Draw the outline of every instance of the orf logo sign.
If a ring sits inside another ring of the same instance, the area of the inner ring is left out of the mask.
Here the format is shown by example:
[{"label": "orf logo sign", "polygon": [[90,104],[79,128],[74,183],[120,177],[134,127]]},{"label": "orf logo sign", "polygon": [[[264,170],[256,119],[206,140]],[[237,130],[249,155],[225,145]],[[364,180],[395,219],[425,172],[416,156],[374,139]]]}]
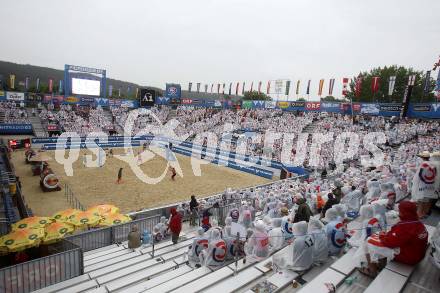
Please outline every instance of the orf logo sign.
[{"label": "orf logo sign", "polygon": [[182,104],[192,104],[192,99],[182,99]]},{"label": "orf logo sign", "polygon": [[320,110],[320,102],[306,102],[306,110],[312,111],[316,111]]}]

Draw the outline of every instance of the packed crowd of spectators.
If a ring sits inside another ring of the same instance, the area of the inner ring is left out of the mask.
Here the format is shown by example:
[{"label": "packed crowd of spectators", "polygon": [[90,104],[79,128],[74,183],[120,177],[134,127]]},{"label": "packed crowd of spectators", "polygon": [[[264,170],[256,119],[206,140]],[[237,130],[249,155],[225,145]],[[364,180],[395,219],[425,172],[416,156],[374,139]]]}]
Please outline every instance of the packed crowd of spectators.
[{"label": "packed crowd of spectators", "polygon": [[1,123],[23,124],[29,124],[30,122],[28,118],[28,114],[24,106],[18,105],[14,102],[0,102],[0,113],[4,115],[4,121]]}]

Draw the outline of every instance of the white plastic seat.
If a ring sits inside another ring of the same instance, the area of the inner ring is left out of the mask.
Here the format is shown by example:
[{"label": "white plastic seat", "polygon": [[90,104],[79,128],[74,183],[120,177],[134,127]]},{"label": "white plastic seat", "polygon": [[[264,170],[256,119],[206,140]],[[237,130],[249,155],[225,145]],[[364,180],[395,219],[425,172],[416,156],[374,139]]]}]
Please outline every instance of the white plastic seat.
[{"label": "white plastic seat", "polygon": [[132,286],[125,289],[131,293],[139,293],[152,288],[173,279],[192,271],[192,268],[186,265],[185,265],[176,269],[159,275],[149,280],[144,281]]},{"label": "white plastic seat", "polygon": [[298,273],[289,270],[285,270],[274,274],[266,280],[275,286],[279,289],[283,288],[293,281],[298,275]]},{"label": "white plastic seat", "polygon": [[178,250],[170,252],[166,254],[161,255],[161,258],[167,261],[171,259],[178,258],[180,256],[184,255],[187,251],[188,249],[185,247]]},{"label": "white plastic seat", "polygon": [[[304,293],[308,292],[319,293],[327,293],[330,291],[329,290],[325,284],[326,283],[330,283],[334,285],[336,287],[344,280],[346,276],[345,275],[330,268],[327,268],[326,270],[317,276],[311,281],[298,291]],[[382,292],[386,292],[388,291],[384,291]]]},{"label": "white plastic seat", "polygon": [[149,292],[151,293],[155,292],[159,293],[168,292],[191,282],[194,280],[199,279],[204,276],[212,272],[209,268],[205,267],[202,267],[197,269],[166,282],[159,285],[145,292]]},{"label": "white plastic seat", "polygon": [[132,252],[110,258],[100,262],[92,264],[93,265],[85,265],[84,267],[84,271],[88,273],[98,269],[110,266],[130,259],[135,258],[141,255],[141,253],[136,251],[137,252]]},{"label": "white plastic seat", "polygon": [[35,291],[32,292],[36,293],[46,293],[59,292],[59,291],[70,287],[75,286],[81,283],[89,281],[90,279],[89,275],[85,274],[86,275],[81,275],[77,277],[69,279],[65,281],[57,283]]},{"label": "white plastic seat", "polygon": [[72,287],[67,288],[62,290],[63,293],[75,293],[84,292],[90,290],[99,286],[96,280],[89,280],[91,281],[84,282]]},{"label": "white plastic seat", "polygon": [[383,269],[376,277],[370,285],[366,289],[363,293],[376,293],[380,292],[393,293],[397,293],[401,291],[405,285],[408,280],[408,278],[400,274],[387,269]]},{"label": "white plastic seat", "polygon": [[106,284],[107,289],[111,292],[113,292],[122,288],[127,287],[131,284],[135,284],[141,281],[149,279],[153,276],[164,272],[170,270],[177,265],[173,262],[166,262],[166,263],[158,265],[153,266],[137,272],[126,276],[127,277],[120,278],[114,281],[110,282]]},{"label": "white plastic seat", "polygon": [[112,244],[112,245],[107,246],[84,252],[84,257],[88,256],[102,252],[112,249],[116,247],[121,247],[116,244]]},{"label": "white plastic seat", "polygon": [[221,268],[218,270],[211,273],[183,286],[182,286],[171,292],[176,292],[174,293],[183,292],[187,293],[194,292],[198,292],[230,276],[234,273],[228,266]]},{"label": "white plastic seat", "polygon": [[353,259],[354,253],[356,252],[356,248],[351,248],[348,252],[332,264],[330,267],[335,270],[347,276],[351,274],[355,269],[356,268],[356,264]]},{"label": "white plastic seat", "polygon": [[85,260],[84,262],[84,266],[86,267],[94,264],[118,257],[127,254],[132,253],[132,251],[127,249],[123,249],[125,250],[120,250],[109,254],[103,255],[99,257],[94,258],[89,260]]},{"label": "white plastic seat", "polygon": [[[113,245],[109,247],[108,248],[107,246],[105,250],[102,249],[98,249],[98,251],[92,250],[94,251],[89,251],[85,253],[84,254],[84,261],[86,261],[99,257],[109,254],[126,249],[123,246]],[[94,253],[89,253],[92,252]]]},{"label": "white plastic seat", "polygon": [[240,272],[236,275],[230,278],[228,278],[213,286],[206,289],[202,292],[216,293],[221,292],[232,292],[239,289],[255,280],[263,275],[263,272],[260,271],[253,267],[251,267]]},{"label": "white plastic seat", "polygon": [[96,278],[113,272],[124,268],[127,267],[135,265],[141,262],[148,265],[153,265],[164,262],[161,258],[156,258],[152,259],[150,255],[146,254],[145,255],[141,255],[112,265],[110,265],[94,271],[91,271],[89,274],[91,278]]}]

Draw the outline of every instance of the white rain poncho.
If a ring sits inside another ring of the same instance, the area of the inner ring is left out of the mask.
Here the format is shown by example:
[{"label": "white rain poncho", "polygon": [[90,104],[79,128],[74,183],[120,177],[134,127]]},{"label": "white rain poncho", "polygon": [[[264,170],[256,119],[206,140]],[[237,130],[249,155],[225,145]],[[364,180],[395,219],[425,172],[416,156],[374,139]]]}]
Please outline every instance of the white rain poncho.
[{"label": "white rain poncho", "polygon": [[284,244],[284,238],[283,233],[281,229],[282,219],[280,218],[274,218],[272,221],[272,226],[273,226],[272,230],[269,231],[269,240],[270,250],[273,251],[279,250]]},{"label": "white rain poncho", "polygon": [[362,192],[359,190],[355,190],[347,194],[343,199],[342,197],[341,203],[346,204],[347,206],[347,213],[350,217],[355,218],[358,214],[363,196]]},{"label": "white rain poncho", "polygon": [[200,226],[197,231],[197,236],[194,238],[192,243],[188,251],[188,260],[196,264],[200,263],[200,253],[204,250],[208,248],[208,237],[205,236],[204,229]]},{"label": "white rain poncho", "polygon": [[234,207],[229,211],[229,216],[232,218],[233,222],[237,223],[239,219],[240,213],[238,209]]},{"label": "white rain poncho", "polygon": [[371,201],[379,198],[380,194],[380,182],[376,180],[372,181],[369,181],[367,184],[368,191],[366,195],[366,198],[367,202],[371,202]]},{"label": "white rain poncho", "polygon": [[277,203],[275,202],[270,202],[268,205],[269,210],[267,214],[268,214],[268,216],[272,218],[276,218],[279,217],[279,212],[277,207]]},{"label": "white rain poncho", "polygon": [[430,241],[431,243],[431,250],[430,255],[433,263],[436,267],[440,269],[440,223],[438,223],[436,229],[433,234]]},{"label": "white rain poncho", "polygon": [[361,229],[353,231],[352,236],[348,241],[351,246],[355,247],[359,247],[362,243],[366,241],[366,239],[374,233],[378,233],[381,229],[379,221],[374,215],[374,209],[372,205],[363,205],[360,210],[360,215],[362,223]]},{"label": "white rain poncho", "polygon": [[243,206],[240,212],[239,223],[241,223],[245,228],[249,228],[251,225],[253,220],[252,217],[252,213],[247,204]]},{"label": "white rain poncho", "polygon": [[370,204],[373,206],[374,212],[374,216],[379,220],[379,224],[382,229],[385,230],[386,230],[387,226],[387,217],[386,217],[388,201],[387,199],[381,199],[374,201]]},{"label": "white rain poncho", "polygon": [[292,229],[294,216],[286,216],[282,218],[281,229],[285,240],[289,240],[289,239],[293,238],[293,231]]},{"label": "white rain poncho", "polygon": [[388,200],[387,207],[388,209],[392,209],[394,206],[394,205],[396,198],[396,194],[394,188],[394,184],[391,182],[381,183],[380,188],[381,190],[380,199],[386,199]]},{"label": "white rain poncho", "polygon": [[269,236],[266,231],[264,223],[260,220],[255,223],[255,227],[254,231],[246,244],[245,250],[247,255],[253,258],[258,260],[267,257],[269,254]]},{"label": "white rain poncho", "polygon": [[293,230],[296,236],[292,244],[289,245],[287,249],[283,250],[273,258],[274,264],[279,267],[283,269],[290,269],[296,271],[303,271],[308,269],[312,266],[313,262],[313,240],[311,236],[307,235],[307,231],[308,227],[307,222],[301,221],[293,225]]},{"label": "white rain poncho", "polygon": [[428,162],[425,161],[421,163],[416,172],[413,178],[411,192],[411,196],[414,201],[418,201],[424,199],[433,199],[438,198],[438,193],[437,195],[436,190],[437,177],[440,176],[440,172],[436,167],[436,163]]},{"label": "white rain poncho", "polygon": [[330,255],[338,255],[346,243],[346,232],[345,227],[339,217],[337,211],[333,208],[331,208],[326,211],[325,217],[328,222],[325,229],[326,231],[328,248]]},{"label": "white rain poncho", "polygon": [[272,219],[268,216],[266,216],[268,215],[264,216],[263,221],[266,227],[266,231],[269,232],[273,227],[272,223],[273,223]]},{"label": "white rain poncho", "polygon": [[313,246],[313,263],[322,263],[326,261],[328,257],[328,246],[327,242],[328,242],[323,223],[318,219],[312,217],[309,221],[308,228],[308,234],[312,237],[314,245]]},{"label": "white rain poncho", "polygon": [[225,260],[227,252],[226,242],[220,237],[220,231],[217,229],[212,229],[210,234],[211,234],[209,243],[208,248],[201,253],[201,259],[202,263],[206,266],[219,266],[223,264]]},{"label": "white rain poncho", "polygon": [[334,208],[340,221],[344,221],[346,217],[347,206],[344,204],[337,204],[332,206],[332,208]]}]

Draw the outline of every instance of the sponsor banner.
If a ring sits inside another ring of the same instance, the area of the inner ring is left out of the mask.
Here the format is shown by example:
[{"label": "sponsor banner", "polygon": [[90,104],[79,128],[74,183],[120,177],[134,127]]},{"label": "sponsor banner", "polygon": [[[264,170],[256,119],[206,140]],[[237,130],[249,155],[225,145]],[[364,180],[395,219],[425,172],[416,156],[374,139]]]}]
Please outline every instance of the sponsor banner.
[{"label": "sponsor banner", "polygon": [[138,106],[136,102],[137,101],[131,100],[121,100],[121,107],[133,108],[137,108]]},{"label": "sponsor banner", "polygon": [[1,90],[0,91],[0,100],[5,100],[6,98],[5,92]]},{"label": "sponsor banner", "polygon": [[431,109],[431,105],[427,104],[428,105],[413,105],[413,111],[416,112],[429,112]]},{"label": "sponsor banner", "polygon": [[335,112],[339,113],[340,111],[340,103],[334,102],[321,102],[320,109],[321,107],[321,111],[330,112]]},{"label": "sponsor banner", "polygon": [[58,125],[54,124],[48,124],[47,126],[47,130],[50,131],[59,131],[60,129]]},{"label": "sponsor banner", "polygon": [[204,102],[198,99],[192,99],[192,104],[200,104]]},{"label": "sponsor banner", "polygon": [[289,108],[290,104],[289,102],[285,101],[279,101],[281,102],[277,102],[277,107],[283,109]]},{"label": "sponsor banner", "polygon": [[320,111],[320,106],[321,106],[320,104],[322,103],[318,102],[306,102],[305,105],[307,111]]},{"label": "sponsor banner", "polygon": [[118,99],[109,99],[109,105],[115,107],[117,107],[121,106],[122,102],[122,100]]},{"label": "sponsor banner", "polygon": [[25,99],[25,94],[20,92],[6,92],[6,100],[15,101],[24,101]]},{"label": "sponsor banner", "polygon": [[140,93],[139,103],[140,107],[150,107],[154,106],[157,95],[156,91],[153,89],[141,89],[141,95]]},{"label": "sponsor banner", "polygon": [[83,104],[93,104],[95,103],[95,99],[92,97],[81,97],[80,99],[80,103]]},{"label": "sponsor banner", "polygon": [[185,99],[181,99],[181,104],[192,104],[192,99],[184,98]]},{"label": "sponsor banner", "polygon": [[109,99],[107,98],[95,98],[95,102],[98,107],[98,105],[101,106],[105,106],[105,107],[109,106]]},{"label": "sponsor banner", "polygon": [[222,107],[222,104],[220,100],[215,100],[214,103],[214,107]]},{"label": "sponsor banner", "polygon": [[264,108],[265,106],[265,101],[252,101],[253,107],[254,108]]},{"label": "sponsor banner", "polygon": [[400,104],[380,104],[380,112],[400,112],[402,108],[402,105]]},{"label": "sponsor banner", "polygon": [[81,66],[69,65],[65,65],[65,68],[69,70],[69,71],[73,71],[89,73],[100,74],[105,74],[105,70],[93,68],[85,67]]},{"label": "sponsor banner", "polygon": [[242,108],[245,109],[250,109],[254,106],[253,105],[252,101],[250,101],[244,100],[246,101],[242,101]]},{"label": "sponsor banner", "polygon": [[352,103],[352,106],[351,104],[353,111],[354,112],[360,112],[361,110],[361,104],[359,103]]},{"label": "sponsor banner", "polygon": [[169,104],[170,100],[170,98],[168,97],[157,97],[156,102],[156,104],[165,105]]},{"label": "sponsor banner", "polygon": [[0,124],[0,134],[33,134],[32,124]]},{"label": "sponsor banner", "polygon": [[[80,99],[77,97],[71,96],[69,96],[64,99],[64,103],[71,104],[75,104],[79,103]],[[45,102],[47,102],[51,101],[51,96],[47,96],[46,94],[45,98]],[[46,101],[47,97],[49,97],[49,100]]]},{"label": "sponsor banner", "polygon": [[39,102],[43,101],[44,96],[41,94],[32,93],[28,93],[26,97],[26,100],[32,102]]},{"label": "sponsor banner", "polygon": [[274,101],[265,101],[265,108],[268,109],[274,109],[276,106],[276,102]]},{"label": "sponsor banner", "polygon": [[304,108],[305,106],[305,102],[290,102],[290,107],[293,108]]},{"label": "sponsor banner", "polygon": [[360,104],[360,111],[362,114],[375,115],[379,115],[380,109],[380,108],[379,104],[369,103],[364,103]]}]

